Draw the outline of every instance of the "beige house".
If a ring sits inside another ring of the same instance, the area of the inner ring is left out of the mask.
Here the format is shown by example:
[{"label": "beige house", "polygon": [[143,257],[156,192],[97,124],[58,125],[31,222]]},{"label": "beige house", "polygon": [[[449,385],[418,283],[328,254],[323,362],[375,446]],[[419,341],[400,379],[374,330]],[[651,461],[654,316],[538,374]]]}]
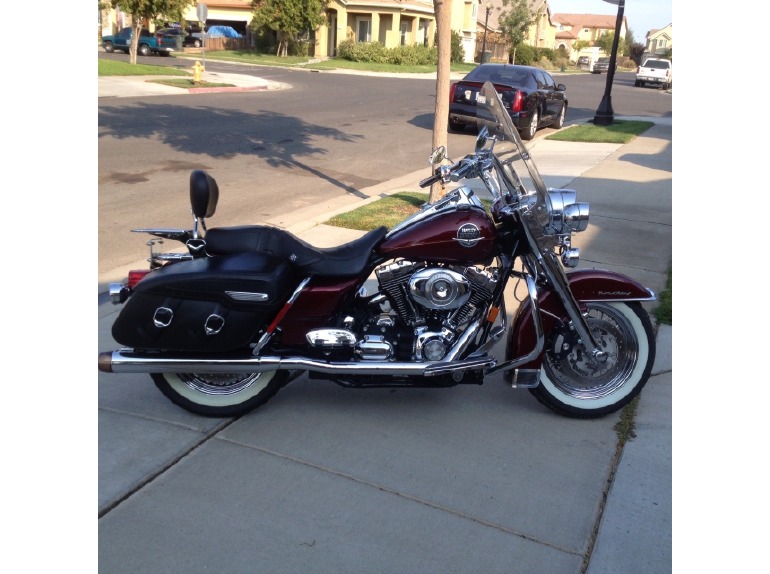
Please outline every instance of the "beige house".
[{"label": "beige house", "polygon": [[642,57],[642,61],[648,57],[665,55],[667,51],[672,48],[672,24],[668,24],[667,26],[661,29],[654,29],[647,32],[645,50]]},{"label": "beige house", "polygon": [[[311,55],[322,58],[335,56],[338,44],[348,39],[365,42],[377,41],[388,47],[417,44],[433,45],[435,33],[435,20],[433,0],[330,0],[327,9],[327,23],[312,33]],[[564,48],[573,61],[580,55],[572,48],[576,40],[586,40],[590,46],[584,53],[599,54],[594,44],[600,35],[615,31],[617,15],[573,14],[552,14],[547,0],[529,0],[531,10],[538,15],[525,41],[533,47],[555,49]],[[482,40],[487,37],[486,49],[492,53],[492,60],[507,59],[508,46],[500,42],[500,15],[504,7],[501,0],[452,0],[451,27],[462,39],[466,62],[481,61]],[[229,25],[246,36],[252,17],[251,0],[207,0],[207,24]],[[672,46],[672,24],[661,29],[648,31],[645,56],[662,54]],[[113,9],[100,11],[100,31],[102,35],[111,34],[130,23],[130,17]],[[187,23],[198,23],[197,4],[193,4],[184,16]],[[628,26],[624,16],[621,26],[621,37],[625,37]]]},{"label": "beige house", "polygon": [[[501,36],[500,16],[507,8],[503,6],[502,0],[488,0],[480,7],[477,23],[476,61],[481,61],[481,52],[483,48],[491,54],[491,60],[507,60],[509,49],[508,45]],[[534,23],[530,27],[525,42],[530,45],[537,48],[554,48],[557,28],[552,19],[550,7],[547,0],[529,0],[530,9],[536,15]],[[485,32],[487,37],[486,45],[484,41]]]},{"label": "beige house", "polygon": [[[595,52],[599,49],[592,50],[597,39],[602,35],[615,32],[617,21],[617,14],[611,15],[577,14],[554,14],[552,18],[557,27],[557,32],[555,38],[555,49],[564,48],[572,61],[576,60],[583,52],[578,53],[573,47],[575,42],[579,40],[584,40],[588,42],[590,47],[586,52]],[[628,30],[627,19],[623,16],[620,31],[620,37],[624,38]]]},{"label": "beige house", "polygon": [[[337,48],[341,42],[351,39],[361,42],[379,42],[389,48],[404,45],[421,44],[433,46],[436,29],[433,0],[330,0],[326,12],[327,22],[312,34],[311,55],[322,58],[335,56]],[[207,0],[207,24],[229,25],[245,35],[252,18],[251,0]],[[451,27],[462,39],[466,60],[472,63],[475,50],[479,0],[452,0]],[[129,17],[113,10],[104,10],[101,15],[101,31],[103,35],[113,33],[130,21]],[[195,4],[185,13],[185,20],[189,23],[197,23],[198,19]]]}]

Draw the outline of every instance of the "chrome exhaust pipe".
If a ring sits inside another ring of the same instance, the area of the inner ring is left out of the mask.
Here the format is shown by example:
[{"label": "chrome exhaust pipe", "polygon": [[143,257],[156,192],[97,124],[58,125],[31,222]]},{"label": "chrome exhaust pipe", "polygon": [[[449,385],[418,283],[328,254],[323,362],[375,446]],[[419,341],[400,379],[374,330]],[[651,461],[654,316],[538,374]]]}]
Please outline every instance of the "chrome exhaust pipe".
[{"label": "chrome exhaust pipe", "polygon": [[203,358],[186,356],[140,352],[129,349],[122,349],[117,351],[100,353],[98,361],[99,371],[113,373],[249,373],[277,370],[294,370],[309,371],[327,374],[404,376],[435,376],[458,371],[493,368],[497,361],[491,357],[476,358],[463,361],[445,361],[422,363],[375,361],[343,362],[332,362],[303,357],[288,357],[243,355],[218,358]]}]

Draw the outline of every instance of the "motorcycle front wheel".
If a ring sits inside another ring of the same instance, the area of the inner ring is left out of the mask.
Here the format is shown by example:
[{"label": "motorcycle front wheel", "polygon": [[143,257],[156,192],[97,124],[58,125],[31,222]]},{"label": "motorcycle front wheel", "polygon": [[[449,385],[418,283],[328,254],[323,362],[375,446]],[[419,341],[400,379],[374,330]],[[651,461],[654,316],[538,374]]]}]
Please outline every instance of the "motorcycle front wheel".
[{"label": "motorcycle front wheel", "polygon": [[212,417],[231,417],[246,414],[269,400],[288,380],[288,372],[279,370],[259,373],[241,374],[155,373],[151,376],[157,388],[173,403],[192,413]]},{"label": "motorcycle front wheel", "polygon": [[529,390],[543,404],[559,414],[577,418],[597,418],[619,410],[639,394],[649,378],[655,356],[655,341],[652,323],[649,316],[639,303],[611,303],[593,302],[586,304],[588,325],[600,349],[606,353],[606,358],[596,361],[587,354],[584,347],[567,323],[558,326],[546,336],[546,348],[539,386]]}]

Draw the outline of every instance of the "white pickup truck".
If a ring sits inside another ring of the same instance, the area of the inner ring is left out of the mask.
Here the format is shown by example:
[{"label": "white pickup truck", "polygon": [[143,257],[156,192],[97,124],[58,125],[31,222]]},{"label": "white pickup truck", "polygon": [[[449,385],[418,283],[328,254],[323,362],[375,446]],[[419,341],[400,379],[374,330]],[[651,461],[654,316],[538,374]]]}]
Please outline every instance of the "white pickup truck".
[{"label": "white pickup truck", "polygon": [[647,84],[653,84],[658,85],[665,89],[670,89],[672,86],[672,60],[655,58],[648,58],[642,65],[638,67],[635,82],[635,87],[643,87]]}]

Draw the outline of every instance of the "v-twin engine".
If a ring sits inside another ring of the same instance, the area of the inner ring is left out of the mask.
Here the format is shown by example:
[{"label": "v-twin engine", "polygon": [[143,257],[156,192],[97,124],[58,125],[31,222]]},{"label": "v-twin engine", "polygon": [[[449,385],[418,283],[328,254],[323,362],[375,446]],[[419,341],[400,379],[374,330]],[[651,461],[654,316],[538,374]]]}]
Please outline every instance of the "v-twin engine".
[{"label": "v-twin engine", "polygon": [[382,292],[368,300],[369,310],[360,326],[362,335],[355,346],[355,353],[360,360],[386,360],[394,357],[398,360],[413,361],[438,361],[444,359],[470,325],[485,312],[493,296],[497,283],[497,272],[473,267],[447,266],[431,266],[426,263],[401,260],[380,268],[375,272]]}]

